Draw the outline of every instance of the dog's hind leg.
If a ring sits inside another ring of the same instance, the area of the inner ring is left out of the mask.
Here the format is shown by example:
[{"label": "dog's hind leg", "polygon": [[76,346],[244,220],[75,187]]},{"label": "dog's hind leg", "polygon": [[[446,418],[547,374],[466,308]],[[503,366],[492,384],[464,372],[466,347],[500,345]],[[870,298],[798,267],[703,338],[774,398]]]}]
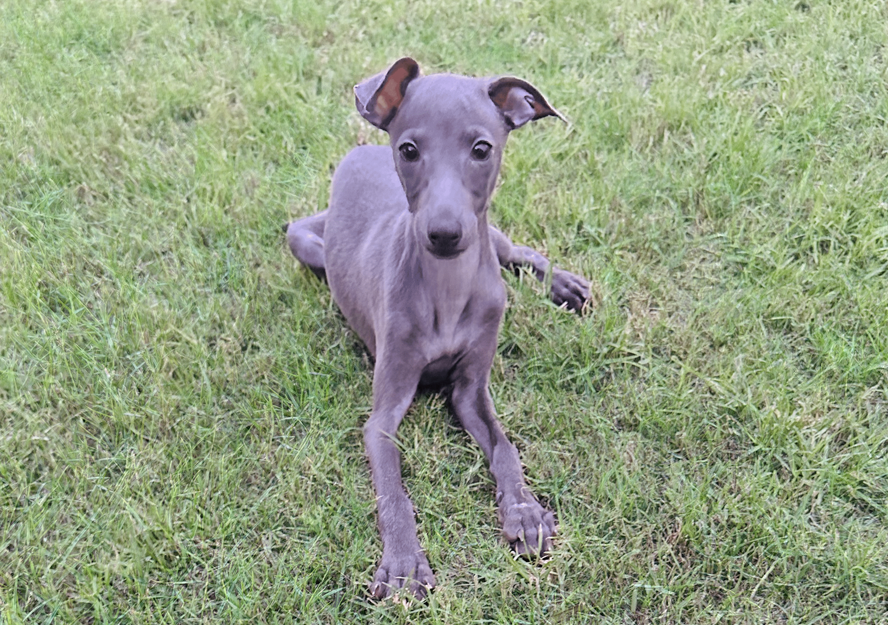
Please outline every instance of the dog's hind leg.
[{"label": "dog's hind leg", "polygon": [[319,278],[323,280],[326,276],[324,245],[324,233],[328,209],[316,214],[288,224],[284,228],[288,244],[293,255]]},{"label": "dog's hind leg", "polygon": [[[507,236],[493,226],[489,226],[489,231],[500,265],[505,268],[516,273],[520,267],[529,267],[539,281],[544,282],[551,265],[550,261],[543,255],[529,247],[515,245]],[[559,306],[563,305],[570,310],[581,312],[590,298],[589,283],[583,277],[561,269],[552,265],[551,299]]]}]

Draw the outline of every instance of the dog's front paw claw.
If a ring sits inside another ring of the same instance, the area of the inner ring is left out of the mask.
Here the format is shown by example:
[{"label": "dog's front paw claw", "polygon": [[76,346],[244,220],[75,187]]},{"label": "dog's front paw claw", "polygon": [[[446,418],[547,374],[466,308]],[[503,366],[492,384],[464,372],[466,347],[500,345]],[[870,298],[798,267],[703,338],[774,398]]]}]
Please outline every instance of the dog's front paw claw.
[{"label": "dog's front paw claw", "polygon": [[581,313],[590,298],[589,282],[580,276],[554,267],[552,275],[551,296],[556,305],[564,305],[570,310]]},{"label": "dog's front paw claw", "polygon": [[534,499],[510,503],[501,508],[503,535],[515,552],[521,555],[534,556],[542,556],[552,550],[552,539],[556,533],[556,527],[554,515],[551,511],[547,510]]},{"label": "dog's front paw claw", "polygon": [[370,586],[370,594],[377,599],[381,599],[398,594],[399,590],[406,587],[412,595],[418,599],[424,599],[427,595],[429,590],[434,587],[436,581],[426,557],[422,552],[418,552],[399,556],[384,556]]}]

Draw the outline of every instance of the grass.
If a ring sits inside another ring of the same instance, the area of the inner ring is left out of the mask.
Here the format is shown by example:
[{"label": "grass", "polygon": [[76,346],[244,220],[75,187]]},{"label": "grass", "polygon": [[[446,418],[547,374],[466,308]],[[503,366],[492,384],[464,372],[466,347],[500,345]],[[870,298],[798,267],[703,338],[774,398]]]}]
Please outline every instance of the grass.
[{"label": "grass", "polygon": [[[417,622],[444,623],[888,623],[888,129],[888,10],[877,0],[733,1],[625,0],[429,1],[138,0],[41,2],[5,0],[0,12],[0,623]],[[531,483],[560,519],[558,551],[542,565],[515,560],[499,542],[492,488],[482,455],[434,396],[419,399],[401,429],[405,479],[439,586],[426,603],[374,605],[365,592],[380,552],[360,427],[369,407],[371,367],[325,290],[285,250],[279,225],[325,207],[331,168],[356,142],[385,140],[358,120],[350,86],[407,53],[428,71],[518,75],[535,83],[573,123],[540,122],[512,136],[492,214],[503,230],[593,281],[596,310],[582,319],[553,308],[530,278],[506,278],[510,296],[491,384],[498,411],[521,452]]]}]

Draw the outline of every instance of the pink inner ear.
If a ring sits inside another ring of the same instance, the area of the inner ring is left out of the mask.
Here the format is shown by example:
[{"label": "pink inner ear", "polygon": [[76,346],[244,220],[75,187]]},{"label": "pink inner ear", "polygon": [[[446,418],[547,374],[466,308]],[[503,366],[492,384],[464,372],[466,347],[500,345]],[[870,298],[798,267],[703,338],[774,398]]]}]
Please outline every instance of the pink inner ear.
[{"label": "pink inner ear", "polygon": [[405,80],[409,78],[410,72],[406,67],[396,67],[387,77],[383,85],[380,89],[377,94],[374,110],[376,114],[383,118],[394,108],[400,105],[403,98],[403,91],[401,87]]},{"label": "pink inner ear", "polygon": [[545,99],[534,86],[520,79],[512,77],[504,77],[493,81],[488,89],[488,93],[492,101],[503,113],[506,118],[516,127],[520,126],[529,121],[552,115],[564,120],[563,116],[550,106]]},{"label": "pink inner ear", "polygon": [[492,100],[497,107],[502,110],[505,108],[506,104],[511,88],[505,89],[499,89],[494,92],[491,96]]}]

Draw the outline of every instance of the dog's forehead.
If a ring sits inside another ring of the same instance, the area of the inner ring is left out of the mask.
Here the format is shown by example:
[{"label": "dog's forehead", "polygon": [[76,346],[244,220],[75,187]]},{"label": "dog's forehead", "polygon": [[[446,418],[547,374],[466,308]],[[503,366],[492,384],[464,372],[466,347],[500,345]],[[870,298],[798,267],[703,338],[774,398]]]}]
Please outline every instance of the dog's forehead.
[{"label": "dog's forehead", "polygon": [[488,80],[449,74],[435,74],[417,79],[408,85],[403,102],[390,128],[390,133],[397,135],[411,128],[434,126],[442,128],[450,127],[455,128],[473,125],[482,126],[494,132],[505,131],[504,121],[487,93]]}]

